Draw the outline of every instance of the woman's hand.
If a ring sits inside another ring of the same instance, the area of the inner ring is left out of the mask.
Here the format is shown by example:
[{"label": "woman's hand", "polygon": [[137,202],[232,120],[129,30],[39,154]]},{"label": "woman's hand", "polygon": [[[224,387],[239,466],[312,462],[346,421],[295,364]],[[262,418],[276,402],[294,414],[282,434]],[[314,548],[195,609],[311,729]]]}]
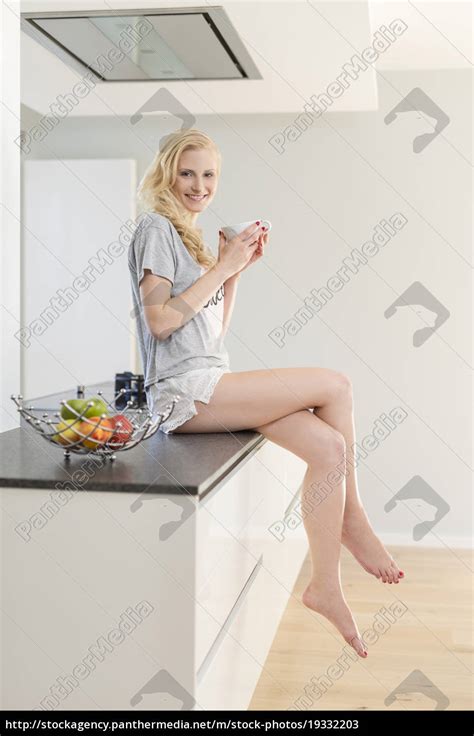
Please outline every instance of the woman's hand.
[{"label": "woman's hand", "polygon": [[264,248],[267,244],[269,239],[269,232],[264,232],[266,233],[261,233],[258,237],[257,246],[253,252],[252,255],[248,261],[239,271],[235,272],[231,278],[239,277],[244,270],[257,261],[262,257],[264,252]]},{"label": "woman's hand", "polygon": [[244,230],[238,235],[228,241],[222,231],[219,231],[219,240],[218,263],[223,271],[227,273],[226,278],[231,278],[235,276],[248,265],[248,263],[253,257],[255,252],[260,246],[260,240],[263,234],[263,228],[259,227],[255,228],[256,222]]},{"label": "woman's hand", "polygon": [[269,233],[265,232],[260,235],[258,239],[258,245],[252,256],[245,266],[238,272],[239,274],[249,266],[254,263],[262,257],[264,252],[264,248],[267,244],[269,239]]}]

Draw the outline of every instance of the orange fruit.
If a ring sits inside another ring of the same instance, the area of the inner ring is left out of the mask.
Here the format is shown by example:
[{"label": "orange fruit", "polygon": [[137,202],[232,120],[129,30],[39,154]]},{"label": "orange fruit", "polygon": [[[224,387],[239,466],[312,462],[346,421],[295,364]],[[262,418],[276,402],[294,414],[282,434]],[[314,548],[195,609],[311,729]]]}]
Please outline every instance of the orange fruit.
[{"label": "orange fruit", "polygon": [[110,418],[91,417],[81,422],[78,427],[78,432],[81,435],[90,435],[86,438],[83,438],[81,444],[89,449],[94,450],[110,441],[112,437],[114,429],[114,426]]}]

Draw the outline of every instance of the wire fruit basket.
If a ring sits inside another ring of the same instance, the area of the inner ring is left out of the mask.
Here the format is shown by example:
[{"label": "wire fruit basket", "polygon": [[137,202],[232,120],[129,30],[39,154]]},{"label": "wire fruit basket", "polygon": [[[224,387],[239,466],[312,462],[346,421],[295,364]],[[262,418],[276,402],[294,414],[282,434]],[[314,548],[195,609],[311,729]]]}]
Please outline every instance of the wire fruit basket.
[{"label": "wire fruit basket", "polygon": [[[91,453],[108,457],[112,461],[116,459],[116,453],[131,449],[152,436],[171,415],[179,396],[175,395],[163,413],[152,413],[149,408],[136,408],[133,400],[128,400],[119,413],[113,403],[104,398],[103,392],[99,390],[91,399],[64,399],[60,401],[61,409],[57,411],[37,408],[31,405],[25,406],[23,396],[11,394],[11,398],[24,419],[43,437],[49,442],[64,449],[64,455],[67,460],[71,453],[86,455]],[[115,395],[114,404],[127,390],[123,387]]]}]

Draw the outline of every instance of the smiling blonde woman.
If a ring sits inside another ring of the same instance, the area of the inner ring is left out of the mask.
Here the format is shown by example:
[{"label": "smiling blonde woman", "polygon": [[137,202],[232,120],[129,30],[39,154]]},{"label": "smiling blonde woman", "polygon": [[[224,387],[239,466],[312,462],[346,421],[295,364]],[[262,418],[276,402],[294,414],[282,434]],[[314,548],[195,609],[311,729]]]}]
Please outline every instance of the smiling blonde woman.
[{"label": "smiling blonde woman", "polygon": [[[368,573],[389,584],[398,582],[404,575],[373,531],[358,492],[353,449],[355,441],[351,380],[341,372],[315,367],[279,368],[232,372],[224,342],[242,273],[261,258],[270,238],[258,221],[229,242],[220,231],[217,257],[206,247],[195,221],[210,204],[215,195],[221,169],[221,156],[214,142],[201,131],[190,129],[169,135],[144,175],[137,194],[144,207],[129,249],[129,267],[148,405],[155,411],[164,411],[174,394],[180,397],[169,419],[159,428],[167,434],[218,432],[254,429],[308,463],[302,489],[302,507],[311,509],[303,514],[308,538],[313,572],[302,598],[304,604],[329,620],[362,658],[368,654],[343,593],[340,576],[340,550],[343,543]],[[311,505],[312,490],[332,473],[333,489],[321,503]]]}]

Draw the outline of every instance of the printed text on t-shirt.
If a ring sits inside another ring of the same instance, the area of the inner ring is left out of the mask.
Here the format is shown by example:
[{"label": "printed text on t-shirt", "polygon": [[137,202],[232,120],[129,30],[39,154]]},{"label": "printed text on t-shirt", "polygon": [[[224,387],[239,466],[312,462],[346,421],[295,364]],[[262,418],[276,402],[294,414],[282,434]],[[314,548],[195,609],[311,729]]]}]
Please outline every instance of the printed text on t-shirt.
[{"label": "printed text on t-shirt", "polygon": [[215,305],[220,301],[221,301],[224,296],[224,287],[222,284],[221,286],[216,293],[204,306],[204,308],[206,308],[211,304]]}]

